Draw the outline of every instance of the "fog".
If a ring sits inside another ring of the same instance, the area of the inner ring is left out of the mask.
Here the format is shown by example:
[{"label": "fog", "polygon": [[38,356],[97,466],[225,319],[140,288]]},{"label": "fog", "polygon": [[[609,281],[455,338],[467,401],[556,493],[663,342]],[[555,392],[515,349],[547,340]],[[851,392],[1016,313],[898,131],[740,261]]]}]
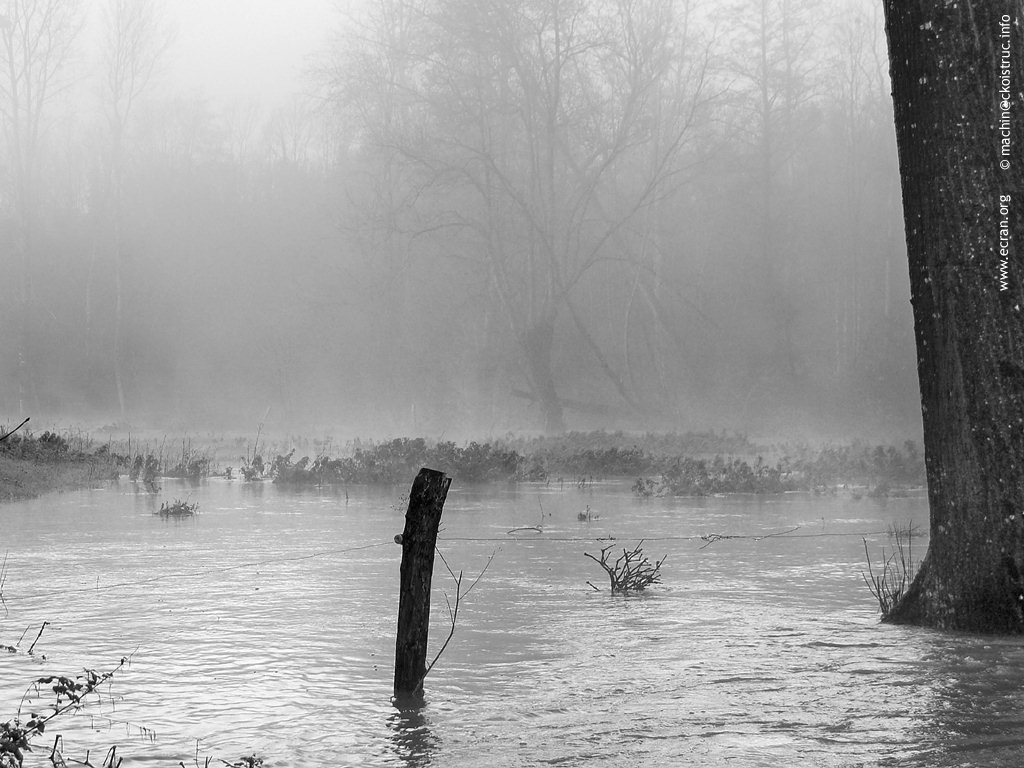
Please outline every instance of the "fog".
[{"label": "fog", "polygon": [[179,431],[329,431],[340,437],[422,435],[453,439],[569,429],[679,430],[728,429],[769,437],[904,439],[920,435],[920,410],[883,22],[875,0],[738,0],[729,4],[683,0],[366,0],[360,3],[176,0],[1,0],[0,63],[0,422],[32,415],[33,422]]}]

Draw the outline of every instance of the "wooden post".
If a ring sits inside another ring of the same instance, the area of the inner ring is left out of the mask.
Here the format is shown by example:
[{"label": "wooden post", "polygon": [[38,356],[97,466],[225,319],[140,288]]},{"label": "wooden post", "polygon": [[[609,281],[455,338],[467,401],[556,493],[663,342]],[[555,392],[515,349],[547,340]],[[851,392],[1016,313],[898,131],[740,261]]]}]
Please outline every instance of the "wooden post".
[{"label": "wooden post", "polygon": [[400,597],[396,644],[394,695],[397,701],[422,696],[422,684],[426,671],[426,660],[432,577],[436,540],[440,519],[451,479],[439,471],[422,468],[413,482],[401,542],[403,551],[400,574]]}]

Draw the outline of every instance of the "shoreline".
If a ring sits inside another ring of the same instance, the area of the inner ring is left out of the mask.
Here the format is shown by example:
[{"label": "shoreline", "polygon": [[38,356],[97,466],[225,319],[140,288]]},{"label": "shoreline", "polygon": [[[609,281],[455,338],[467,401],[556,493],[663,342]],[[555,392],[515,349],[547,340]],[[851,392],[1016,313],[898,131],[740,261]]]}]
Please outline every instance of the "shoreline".
[{"label": "shoreline", "polygon": [[[720,493],[807,491],[828,492],[831,486],[863,487],[861,494],[887,495],[924,484],[924,456],[910,440],[901,447],[854,443],[813,448],[807,444],[758,446],[742,436],[711,433],[630,436],[620,433],[574,433],[554,438],[508,438],[464,445],[421,438],[399,438],[382,442],[354,442],[333,459],[327,452],[330,443],[293,438],[290,447],[215,439],[195,444],[190,438],[168,441],[165,437],[158,445],[136,440],[124,446],[111,440],[98,446],[82,433],[59,434],[48,431],[39,436],[17,435],[0,444],[0,501],[34,498],[47,493],[75,490],[107,483],[115,473],[127,472],[130,479],[151,482],[160,477],[240,477],[248,481],[269,480],[284,485],[344,485],[354,483],[405,483],[422,465],[446,472],[462,483],[536,481],[583,485],[608,477],[633,478],[635,492],[642,496],[701,496]],[[297,448],[304,443],[309,453],[297,455]]]},{"label": "shoreline", "polygon": [[18,501],[36,498],[49,493],[78,490],[89,486],[113,471],[106,463],[94,456],[64,456],[46,460],[16,457],[0,452],[0,502]]}]

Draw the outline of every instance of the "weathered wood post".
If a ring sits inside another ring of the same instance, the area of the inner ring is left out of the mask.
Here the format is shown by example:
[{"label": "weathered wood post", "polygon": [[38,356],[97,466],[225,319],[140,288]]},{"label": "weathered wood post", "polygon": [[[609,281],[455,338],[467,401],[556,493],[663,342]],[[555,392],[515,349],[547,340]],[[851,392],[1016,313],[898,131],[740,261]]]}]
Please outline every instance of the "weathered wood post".
[{"label": "weathered wood post", "polygon": [[422,468],[413,482],[401,542],[403,548],[400,575],[400,596],[395,659],[394,694],[396,701],[422,696],[422,685],[425,674],[431,593],[431,584],[438,527],[451,479],[440,471]]}]

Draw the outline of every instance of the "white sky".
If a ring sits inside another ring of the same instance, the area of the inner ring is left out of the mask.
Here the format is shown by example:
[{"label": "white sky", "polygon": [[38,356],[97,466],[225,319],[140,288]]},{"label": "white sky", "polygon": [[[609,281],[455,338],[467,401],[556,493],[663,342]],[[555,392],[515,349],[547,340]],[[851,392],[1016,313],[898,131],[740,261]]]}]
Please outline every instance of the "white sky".
[{"label": "white sky", "polygon": [[228,102],[257,100],[267,107],[279,106],[292,94],[304,90],[302,72],[309,56],[322,48],[340,19],[332,0],[163,0],[167,15],[176,30],[176,38],[163,63],[163,74],[158,85],[183,94],[201,94],[216,102]]}]

